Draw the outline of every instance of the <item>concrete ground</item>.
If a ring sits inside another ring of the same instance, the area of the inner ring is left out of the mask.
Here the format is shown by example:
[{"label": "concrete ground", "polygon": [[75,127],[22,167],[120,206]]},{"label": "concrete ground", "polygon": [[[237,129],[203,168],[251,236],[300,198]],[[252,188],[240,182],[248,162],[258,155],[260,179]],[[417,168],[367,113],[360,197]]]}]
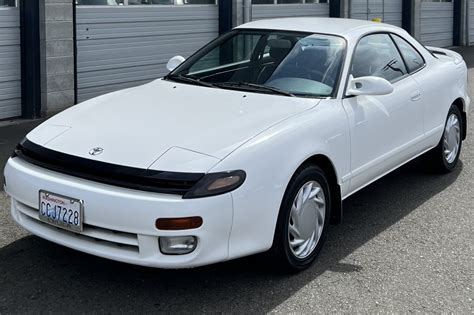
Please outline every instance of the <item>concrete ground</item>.
[{"label": "concrete ground", "polygon": [[[0,193],[0,314],[32,312],[75,313],[98,312],[116,313],[121,312],[131,313],[164,311],[171,312],[305,312],[327,313],[424,312],[472,314],[474,310],[474,133],[472,127],[464,146],[460,164],[451,174],[442,176],[427,173],[419,161],[412,162],[344,201],[345,217],[342,225],[330,227],[328,240],[317,261],[309,270],[293,276],[281,275],[272,272],[258,256],[196,269],[176,271],[150,269],[109,261],[64,248],[26,233],[14,225],[9,216],[9,202],[4,193]],[[5,138],[9,127],[19,141],[31,125],[0,127],[0,138]],[[0,140],[1,159],[8,155],[15,145],[12,141]],[[472,68],[474,60],[474,48],[460,50]],[[474,126],[474,116],[471,109],[470,126]],[[474,95],[474,84],[471,80],[471,95]],[[474,68],[469,73],[474,78]]]}]

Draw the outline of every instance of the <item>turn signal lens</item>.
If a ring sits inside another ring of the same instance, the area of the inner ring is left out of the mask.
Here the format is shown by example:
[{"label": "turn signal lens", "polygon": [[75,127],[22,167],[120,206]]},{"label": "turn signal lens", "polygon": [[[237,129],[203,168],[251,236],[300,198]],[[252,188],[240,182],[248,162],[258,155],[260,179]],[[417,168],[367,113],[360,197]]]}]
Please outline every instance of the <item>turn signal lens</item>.
[{"label": "turn signal lens", "polygon": [[187,217],[185,218],[160,218],[156,220],[156,228],[160,230],[182,230],[195,229],[200,227],[203,223],[203,219],[200,217]]},{"label": "turn signal lens", "polygon": [[245,172],[241,170],[237,170],[235,171],[227,172],[211,173],[206,175],[193,187],[183,196],[183,199],[187,199],[204,197],[213,196],[226,193],[236,189],[242,185],[245,180],[246,176]]}]

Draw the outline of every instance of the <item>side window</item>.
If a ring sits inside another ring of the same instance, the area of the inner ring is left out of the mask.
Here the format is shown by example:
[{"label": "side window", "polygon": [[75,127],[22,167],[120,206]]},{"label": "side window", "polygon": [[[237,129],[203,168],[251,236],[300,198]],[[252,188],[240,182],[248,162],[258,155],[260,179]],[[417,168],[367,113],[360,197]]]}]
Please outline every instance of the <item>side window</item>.
[{"label": "side window", "polygon": [[391,35],[398,47],[407,66],[410,73],[416,71],[424,66],[424,60],[420,53],[410,44],[408,42],[396,35]]},{"label": "side window", "polygon": [[363,37],[359,42],[355,50],[352,63],[352,74],[355,78],[365,76],[375,76],[380,77],[392,82],[408,74],[404,63],[394,43],[388,34],[374,34]]}]

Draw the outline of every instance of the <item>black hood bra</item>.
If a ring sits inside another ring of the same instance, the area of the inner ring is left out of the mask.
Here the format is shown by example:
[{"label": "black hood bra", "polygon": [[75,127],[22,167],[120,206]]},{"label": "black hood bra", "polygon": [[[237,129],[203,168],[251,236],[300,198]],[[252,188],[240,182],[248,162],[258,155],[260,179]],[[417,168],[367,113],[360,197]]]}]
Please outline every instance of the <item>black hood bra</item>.
[{"label": "black hood bra", "polygon": [[130,167],[103,162],[66,154],[43,147],[25,139],[17,146],[11,158],[19,158],[31,164],[53,171],[72,176],[105,184],[131,189],[161,193],[183,195],[191,189],[205,174],[203,173],[189,173],[173,172],[153,170]]}]

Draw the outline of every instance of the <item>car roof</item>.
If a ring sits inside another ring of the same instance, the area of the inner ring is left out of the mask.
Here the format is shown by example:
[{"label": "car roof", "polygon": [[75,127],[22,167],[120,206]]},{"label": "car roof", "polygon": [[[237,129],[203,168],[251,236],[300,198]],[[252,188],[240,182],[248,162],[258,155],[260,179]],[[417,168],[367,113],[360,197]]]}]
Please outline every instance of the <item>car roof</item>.
[{"label": "car roof", "polygon": [[254,21],[238,26],[237,29],[257,29],[280,30],[329,34],[342,36],[347,38],[371,31],[400,31],[401,29],[395,26],[383,23],[362,20],[337,18],[298,17],[300,18],[280,18]]}]

